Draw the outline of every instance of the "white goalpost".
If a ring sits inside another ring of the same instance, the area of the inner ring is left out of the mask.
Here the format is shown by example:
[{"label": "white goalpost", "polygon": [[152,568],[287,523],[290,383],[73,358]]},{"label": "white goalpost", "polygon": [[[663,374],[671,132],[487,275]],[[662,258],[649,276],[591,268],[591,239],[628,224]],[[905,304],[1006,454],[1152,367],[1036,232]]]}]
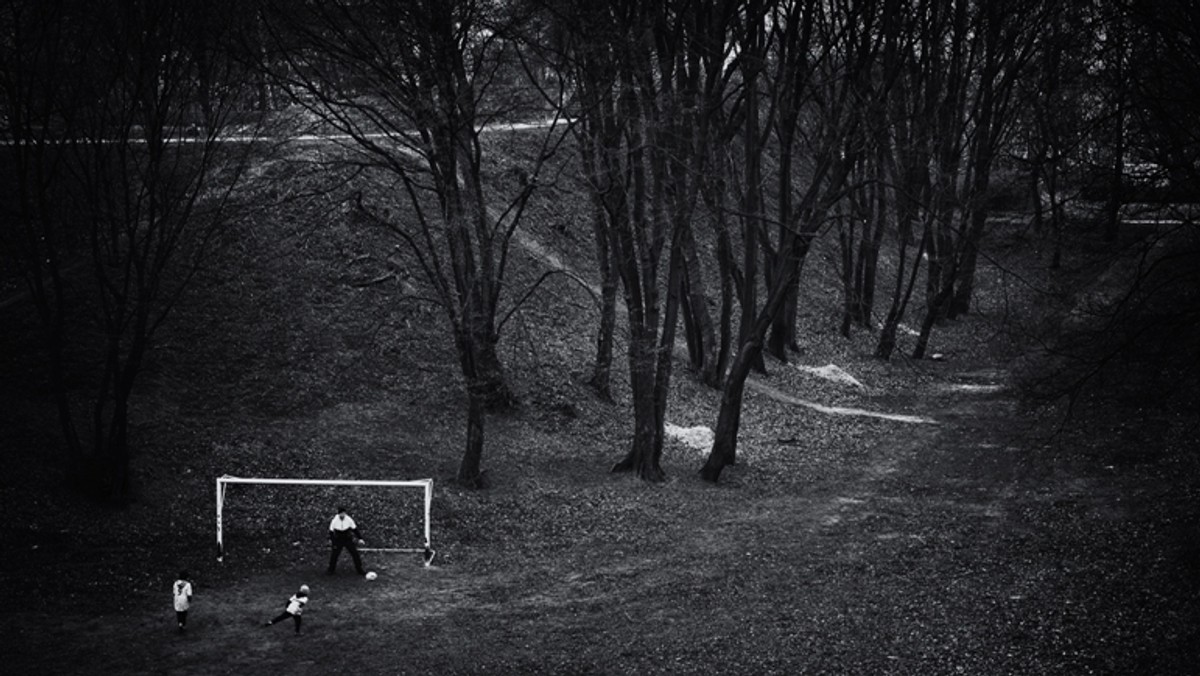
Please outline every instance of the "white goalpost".
[{"label": "white goalpost", "polygon": [[363,548],[359,551],[388,552],[422,552],[425,566],[429,566],[435,553],[431,546],[431,537],[430,514],[432,500],[433,482],[431,478],[411,480],[373,480],[262,478],[246,478],[224,475],[216,479],[216,520],[217,560],[223,562],[225,553],[224,542],[223,516],[227,485],[235,484],[330,486],[418,488],[423,490],[423,547],[377,548]]}]

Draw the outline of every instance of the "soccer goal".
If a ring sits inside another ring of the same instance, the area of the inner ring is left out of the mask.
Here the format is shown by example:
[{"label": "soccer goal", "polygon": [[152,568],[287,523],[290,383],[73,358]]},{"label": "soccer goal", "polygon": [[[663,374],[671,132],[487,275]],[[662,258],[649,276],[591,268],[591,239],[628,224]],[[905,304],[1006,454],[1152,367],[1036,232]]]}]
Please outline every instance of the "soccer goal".
[{"label": "soccer goal", "polygon": [[[431,546],[430,510],[432,501],[433,479],[399,480],[298,479],[286,478],[247,478],[224,475],[216,479],[216,523],[217,555],[218,561],[224,561],[225,552],[224,527],[224,517],[226,509],[226,489],[231,484],[247,484],[277,486],[354,487],[378,487],[404,490],[420,489],[423,499],[423,519],[420,530],[423,535],[423,546],[377,547],[362,547],[359,551],[384,552],[422,552],[425,566],[429,566],[435,553]],[[412,539],[422,537],[414,532]]]}]

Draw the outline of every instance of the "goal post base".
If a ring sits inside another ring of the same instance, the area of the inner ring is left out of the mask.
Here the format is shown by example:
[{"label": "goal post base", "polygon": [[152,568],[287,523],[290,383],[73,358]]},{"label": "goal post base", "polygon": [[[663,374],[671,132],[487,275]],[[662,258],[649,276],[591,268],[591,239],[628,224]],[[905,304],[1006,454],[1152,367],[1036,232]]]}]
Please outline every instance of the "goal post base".
[{"label": "goal post base", "polygon": [[358,551],[362,552],[385,553],[422,553],[423,562],[425,567],[429,567],[433,559],[436,555],[436,551],[431,548],[377,548],[359,547]]}]

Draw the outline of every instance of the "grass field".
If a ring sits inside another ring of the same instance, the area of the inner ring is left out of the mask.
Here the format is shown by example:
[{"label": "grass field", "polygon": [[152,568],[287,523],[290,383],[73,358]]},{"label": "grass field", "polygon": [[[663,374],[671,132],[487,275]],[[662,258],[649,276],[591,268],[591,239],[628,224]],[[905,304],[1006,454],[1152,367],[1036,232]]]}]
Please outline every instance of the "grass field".
[{"label": "grass field", "polygon": [[[30,329],[16,304],[6,307],[2,370],[4,563],[0,578],[0,645],[8,674],[328,674],[689,674],[971,674],[1192,673],[1200,644],[1200,551],[1197,547],[1196,417],[1183,402],[1148,412],[1137,402],[1098,402],[1065,430],[1026,412],[1006,370],[1014,348],[1000,339],[997,321],[1031,303],[1011,276],[987,265],[976,314],[934,334],[943,361],[878,363],[868,357],[873,337],[837,338],[823,265],[815,261],[803,365],[837,364],[863,383],[862,389],[773,362],[759,382],[791,397],[825,404],[932,418],[934,425],[827,414],[752,390],[747,396],[737,465],[714,487],[697,479],[703,452],[673,440],[664,453],[668,482],[653,486],[606,472],[627,447],[631,421],[621,355],[613,405],[598,400],[585,388],[593,322],[577,288],[551,285],[500,343],[521,408],[488,420],[485,460],[491,489],[469,492],[450,483],[464,438],[461,390],[438,314],[405,290],[403,274],[385,284],[355,285],[404,262],[389,260],[383,234],[355,230],[330,194],[251,216],[166,329],[139,392],[135,427],[137,500],[122,511],[96,507],[59,488],[52,423],[44,413]],[[371,491],[230,489],[226,563],[215,561],[214,479],[219,475],[434,479],[434,566],[424,568],[418,555],[366,554],[377,581],[357,578],[344,557],[338,576],[325,577],[324,531],[337,501],[345,501],[371,541],[412,530],[403,504]],[[667,417],[681,427],[715,424],[717,394],[699,387],[680,364]],[[527,235],[570,261],[589,241],[579,222],[553,218],[553,203],[533,210]],[[190,569],[197,589],[187,634],[176,634],[169,587],[179,568]],[[300,637],[287,626],[262,627],[301,582],[313,588]],[[518,251],[513,284],[536,278],[538,256]]]}]

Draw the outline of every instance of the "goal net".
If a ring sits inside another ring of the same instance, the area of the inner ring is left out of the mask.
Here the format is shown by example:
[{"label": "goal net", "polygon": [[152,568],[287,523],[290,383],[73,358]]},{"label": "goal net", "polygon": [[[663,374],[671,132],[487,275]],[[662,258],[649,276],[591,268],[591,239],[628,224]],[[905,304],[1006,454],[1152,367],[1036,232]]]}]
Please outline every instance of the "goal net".
[{"label": "goal net", "polygon": [[[347,505],[369,546],[359,547],[360,551],[377,552],[421,552],[427,567],[432,559],[430,516],[433,479],[399,480],[303,479],[283,478],[247,478],[224,475],[216,479],[216,532],[218,561],[223,561],[226,553],[226,522],[261,539],[263,533],[288,532],[301,539],[292,542],[294,547],[309,539],[313,545],[327,546],[329,523],[339,505]],[[235,500],[226,493],[229,485],[253,485],[254,491],[237,491],[240,499]]]}]

